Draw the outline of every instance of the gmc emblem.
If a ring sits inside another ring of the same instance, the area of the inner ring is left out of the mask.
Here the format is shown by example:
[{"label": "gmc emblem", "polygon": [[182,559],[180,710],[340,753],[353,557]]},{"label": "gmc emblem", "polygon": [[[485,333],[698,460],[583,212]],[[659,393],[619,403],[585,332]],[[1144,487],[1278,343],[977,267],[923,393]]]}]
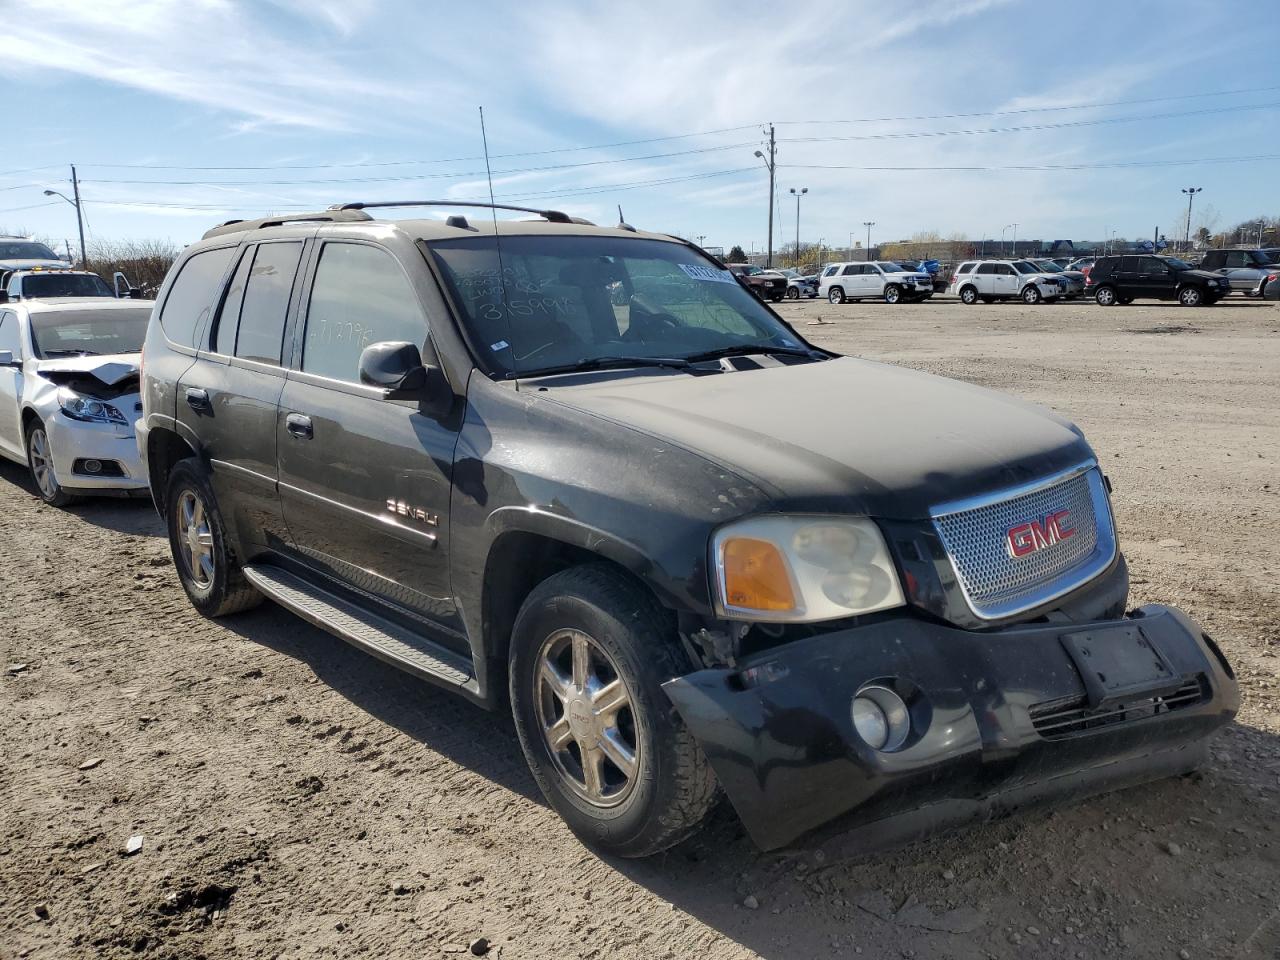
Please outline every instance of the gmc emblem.
[{"label": "gmc emblem", "polygon": [[1034,520],[1014,526],[1007,531],[1007,547],[1012,558],[1019,558],[1056,544],[1073,536],[1076,532],[1075,528],[1065,525],[1070,511],[1063,510],[1049,515],[1041,520]]}]

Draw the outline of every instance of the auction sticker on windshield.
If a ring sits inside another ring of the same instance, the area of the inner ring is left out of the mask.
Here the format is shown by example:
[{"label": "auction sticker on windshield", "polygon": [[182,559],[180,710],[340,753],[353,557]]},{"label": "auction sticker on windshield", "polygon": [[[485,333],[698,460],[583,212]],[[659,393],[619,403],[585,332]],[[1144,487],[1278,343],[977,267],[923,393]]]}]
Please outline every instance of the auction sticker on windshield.
[{"label": "auction sticker on windshield", "polygon": [[697,280],[712,282],[737,283],[731,271],[718,269],[700,264],[687,264],[681,263],[677,265],[690,277]]}]

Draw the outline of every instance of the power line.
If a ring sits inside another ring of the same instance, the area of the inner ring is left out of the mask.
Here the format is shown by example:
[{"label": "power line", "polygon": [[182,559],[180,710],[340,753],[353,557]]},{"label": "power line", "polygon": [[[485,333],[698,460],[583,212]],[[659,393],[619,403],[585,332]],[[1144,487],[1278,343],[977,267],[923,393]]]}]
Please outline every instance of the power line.
[{"label": "power line", "polygon": [[50,201],[48,202],[40,203],[29,205],[0,209],[0,213],[5,213],[22,211],[58,205],[59,201]]},{"label": "power line", "polygon": [[1179,160],[1127,161],[1062,164],[1023,164],[992,166],[978,165],[853,165],[831,164],[799,164],[785,165],[790,169],[820,169],[892,172],[916,172],[939,171],[966,172],[1083,170],[1094,169],[1113,169],[1176,166],[1219,163],[1236,163],[1280,160],[1280,153],[1244,156],[1199,158]]}]

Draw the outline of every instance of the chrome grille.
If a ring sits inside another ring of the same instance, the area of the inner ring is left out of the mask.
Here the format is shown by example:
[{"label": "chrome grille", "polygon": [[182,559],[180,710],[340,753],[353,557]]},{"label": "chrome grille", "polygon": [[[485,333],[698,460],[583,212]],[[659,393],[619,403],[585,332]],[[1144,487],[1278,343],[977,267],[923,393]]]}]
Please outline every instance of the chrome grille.
[{"label": "chrome grille", "polygon": [[[1110,564],[1116,548],[1109,507],[1100,471],[1092,464],[1047,481],[983,499],[936,508],[933,519],[964,595],[974,613],[985,619],[998,619],[1038,606],[1066,593],[1100,573]],[[1069,537],[1015,557],[1008,543],[1008,532],[1017,525],[1039,521],[1065,510],[1070,514],[1062,524],[1073,532]]]}]

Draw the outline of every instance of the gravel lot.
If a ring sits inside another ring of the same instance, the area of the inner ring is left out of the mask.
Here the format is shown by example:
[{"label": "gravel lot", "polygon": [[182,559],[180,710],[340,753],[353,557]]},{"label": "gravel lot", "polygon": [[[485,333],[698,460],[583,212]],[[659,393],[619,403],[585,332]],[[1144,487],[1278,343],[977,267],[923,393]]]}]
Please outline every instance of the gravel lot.
[{"label": "gravel lot", "polygon": [[[487,714],[362,655],[271,606],[215,624],[194,614],[178,586],[158,521],[147,503],[102,500],[61,512],[39,504],[22,469],[0,466],[0,957],[425,958],[465,953],[474,939],[488,938],[490,956],[530,958],[944,957],[1262,958],[1280,956],[1280,469],[1280,307],[1232,300],[1211,308],[990,305],[968,308],[943,300],[915,306],[805,302],[781,308],[806,336],[833,348],[1004,389],[1055,407],[1084,426],[1115,484],[1115,509],[1138,601],[1177,603],[1203,622],[1235,662],[1246,697],[1237,725],[1218,737],[1204,773],[857,859],[811,851],[761,855],[722,807],[706,833],[652,862],[604,862],[579,845],[537,796],[506,718]],[[827,410],[833,429],[859,411]],[[131,836],[142,836],[141,852],[123,854]]]}]

